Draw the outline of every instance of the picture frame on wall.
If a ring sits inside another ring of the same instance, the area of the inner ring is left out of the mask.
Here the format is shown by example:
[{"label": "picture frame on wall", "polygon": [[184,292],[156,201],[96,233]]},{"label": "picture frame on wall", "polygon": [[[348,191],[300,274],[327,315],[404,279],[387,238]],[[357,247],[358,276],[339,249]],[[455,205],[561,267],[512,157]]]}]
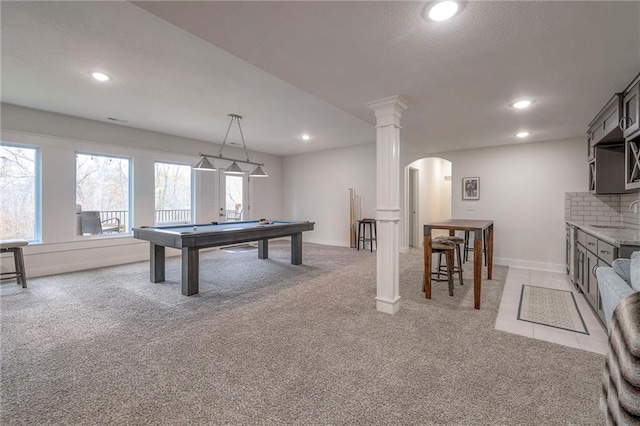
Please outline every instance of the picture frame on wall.
[{"label": "picture frame on wall", "polygon": [[479,200],[480,197],[479,192],[480,186],[479,181],[479,177],[462,177],[462,200]]}]

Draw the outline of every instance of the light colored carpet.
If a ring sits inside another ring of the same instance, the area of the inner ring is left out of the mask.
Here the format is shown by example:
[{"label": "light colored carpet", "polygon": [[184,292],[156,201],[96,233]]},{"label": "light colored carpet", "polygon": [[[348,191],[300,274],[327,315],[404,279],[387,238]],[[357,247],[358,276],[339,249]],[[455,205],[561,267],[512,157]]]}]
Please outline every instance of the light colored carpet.
[{"label": "light colored carpet", "polygon": [[585,323],[582,317],[572,292],[536,286],[523,285],[521,293],[520,304],[518,311],[518,319],[521,320],[567,330],[573,331],[584,334],[589,334]]},{"label": "light colored carpet", "polygon": [[[482,310],[474,310],[471,279],[462,287],[456,282],[455,297],[448,296],[446,283],[434,283],[432,300],[426,300],[421,290],[422,253],[419,249],[400,256],[401,311],[392,317],[375,311],[376,252],[305,244],[303,266],[291,266],[289,243],[271,243],[269,260],[257,260],[257,252],[235,253],[212,251],[201,255],[201,294],[189,298],[180,294],[179,258],[168,259],[166,283],[150,284],[147,262],[29,280],[26,291],[9,282],[0,288],[2,315],[1,424],[12,424],[399,424],[496,425],[603,424],[598,405],[604,357],[596,354],[493,330],[507,268],[495,267],[494,280],[483,282]],[[471,277],[472,265],[466,263],[466,273]]]}]

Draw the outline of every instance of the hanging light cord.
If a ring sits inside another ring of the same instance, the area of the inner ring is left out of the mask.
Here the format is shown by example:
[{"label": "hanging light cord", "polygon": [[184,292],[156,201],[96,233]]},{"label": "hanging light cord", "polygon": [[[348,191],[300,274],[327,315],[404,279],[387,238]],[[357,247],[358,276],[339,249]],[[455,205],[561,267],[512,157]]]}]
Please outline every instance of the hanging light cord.
[{"label": "hanging light cord", "polygon": [[237,121],[238,126],[241,138],[243,144],[243,148],[246,156],[246,162],[251,163],[249,157],[240,123],[240,121],[243,117],[239,115],[235,114],[227,114],[231,118],[223,143],[219,152],[218,157],[222,158],[222,153],[224,148],[232,125],[234,121]]}]

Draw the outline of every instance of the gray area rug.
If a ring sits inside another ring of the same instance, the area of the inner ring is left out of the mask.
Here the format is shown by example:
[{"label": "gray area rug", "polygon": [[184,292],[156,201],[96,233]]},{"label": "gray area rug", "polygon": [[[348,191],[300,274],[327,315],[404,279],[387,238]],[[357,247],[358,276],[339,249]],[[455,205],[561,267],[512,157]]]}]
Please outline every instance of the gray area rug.
[{"label": "gray area rug", "polygon": [[585,334],[589,334],[572,292],[536,286],[524,285],[522,287],[517,319],[520,320],[544,325]]},{"label": "gray area rug", "polygon": [[422,253],[419,249],[400,255],[401,310],[394,317],[375,311],[376,253],[352,249],[304,244],[303,265],[291,266],[288,242],[270,243],[270,260],[257,260],[257,252],[229,253],[219,250],[201,254],[201,294],[187,298],[180,294],[180,259],[168,258],[166,283],[150,284],[147,262],[33,279],[25,291],[11,282],[1,285],[2,331],[1,424],[399,424],[496,425],[603,424],[598,407],[604,356],[495,330],[494,325],[507,268],[496,266],[493,281],[483,281],[481,310],[473,310],[472,265],[465,263],[466,285],[456,283],[454,297],[448,296],[446,283],[433,283],[433,298],[427,301],[421,291]]}]

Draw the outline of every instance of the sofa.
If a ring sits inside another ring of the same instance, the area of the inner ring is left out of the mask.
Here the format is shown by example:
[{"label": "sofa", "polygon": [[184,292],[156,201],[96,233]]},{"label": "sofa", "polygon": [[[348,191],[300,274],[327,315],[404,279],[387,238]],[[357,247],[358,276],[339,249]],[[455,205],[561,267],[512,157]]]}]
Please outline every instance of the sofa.
[{"label": "sofa", "polygon": [[618,305],[611,318],[609,334],[609,349],[606,356],[600,403],[600,408],[606,419],[606,425],[640,425],[640,292],[635,292],[624,298]]},{"label": "sofa", "polygon": [[612,267],[600,267],[596,269],[596,275],[598,283],[606,325],[609,331],[611,327],[611,320],[615,309],[619,302],[629,295],[636,292],[640,292],[640,251],[633,252],[630,259],[625,259],[621,258],[614,260]]}]

